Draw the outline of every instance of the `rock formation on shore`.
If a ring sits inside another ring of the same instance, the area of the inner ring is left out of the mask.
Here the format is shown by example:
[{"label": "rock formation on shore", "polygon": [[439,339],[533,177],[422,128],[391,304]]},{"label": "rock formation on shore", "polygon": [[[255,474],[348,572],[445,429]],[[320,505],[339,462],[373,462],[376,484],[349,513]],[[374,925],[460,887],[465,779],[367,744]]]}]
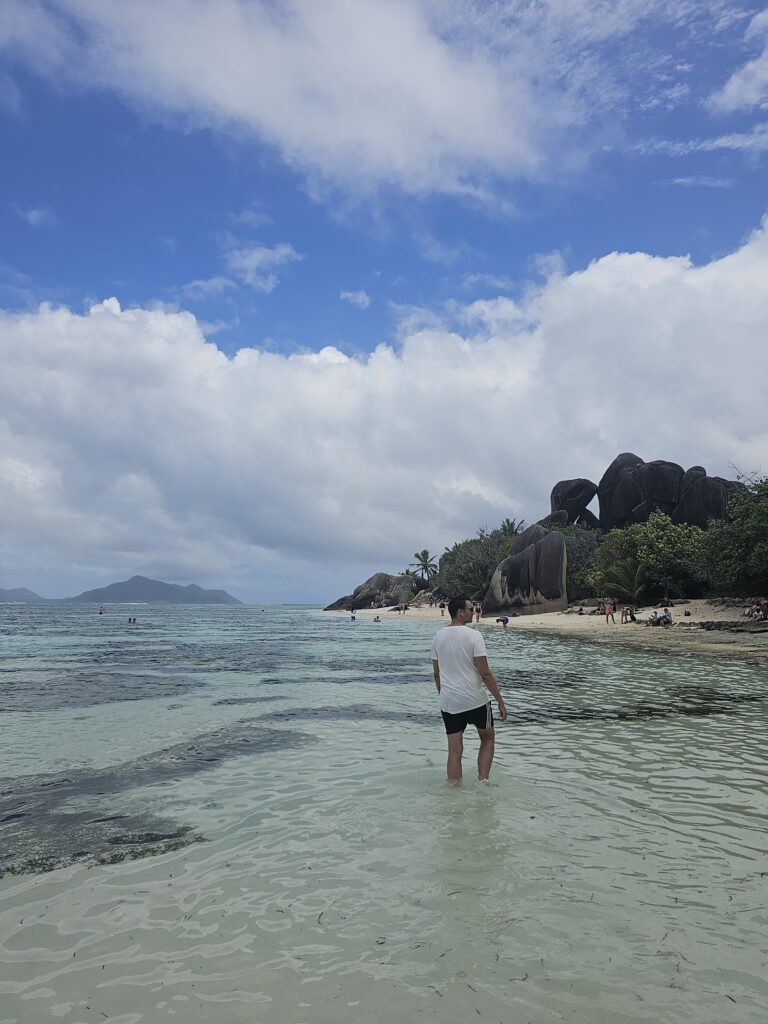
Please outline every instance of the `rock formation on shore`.
[{"label": "rock formation on shore", "polygon": [[[662,460],[647,462],[632,453],[622,453],[615,458],[597,484],[583,477],[559,481],[552,489],[550,514],[523,532],[493,574],[483,600],[483,615],[529,610],[548,611],[567,607],[566,579],[567,553],[563,533],[548,528],[578,523],[604,532],[647,521],[653,512],[659,510],[669,515],[673,521],[705,528],[710,519],[723,519],[726,515],[729,501],[744,485],[739,482],[708,476],[704,468],[695,466],[687,470],[675,463]],[[408,600],[414,586],[414,577],[378,573],[356,589],[351,596],[340,598],[325,610],[336,610],[369,607],[373,599],[385,605]],[[587,507],[596,495],[599,503],[599,517]]]},{"label": "rock formation on shore", "polygon": [[340,598],[325,608],[325,610],[354,610],[362,608],[370,608],[373,604],[385,606],[407,603],[413,594],[415,579],[409,575],[392,575],[382,572],[375,574],[355,589],[353,594]]},{"label": "rock formation on shore", "polygon": [[567,557],[564,537],[561,533],[548,530],[540,524],[534,524],[522,533],[513,546],[509,554],[496,569],[482,605],[482,615],[499,614],[510,611],[522,611],[535,606],[537,611],[555,611],[567,608],[566,577]]},{"label": "rock formation on shore", "polygon": [[[616,457],[597,484],[585,479],[564,480],[557,483],[551,493],[551,513],[566,512],[568,523],[584,522],[591,526],[599,526],[604,532],[646,521],[653,512],[659,510],[669,515],[675,522],[686,523],[704,528],[709,520],[724,518],[729,500],[745,485],[718,477],[709,477],[703,467],[695,466],[686,471],[676,463],[660,460],[647,462],[632,453],[623,453]],[[599,519],[586,507],[596,494],[599,502]]]}]

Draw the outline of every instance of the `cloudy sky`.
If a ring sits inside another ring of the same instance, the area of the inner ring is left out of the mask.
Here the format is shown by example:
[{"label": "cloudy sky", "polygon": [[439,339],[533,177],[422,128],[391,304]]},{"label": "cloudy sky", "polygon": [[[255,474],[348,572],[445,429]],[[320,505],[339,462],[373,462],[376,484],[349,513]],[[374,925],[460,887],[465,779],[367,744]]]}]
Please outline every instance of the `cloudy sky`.
[{"label": "cloudy sky", "polygon": [[245,600],[329,602],[375,570],[401,570],[423,546],[435,551],[507,516],[534,520],[547,512],[552,484],[575,475],[597,479],[618,451],[705,466],[713,474],[768,470],[768,7],[724,0],[49,0],[0,1],[0,587],[28,586],[50,597],[70,594],[136,573],[228,589]]}]

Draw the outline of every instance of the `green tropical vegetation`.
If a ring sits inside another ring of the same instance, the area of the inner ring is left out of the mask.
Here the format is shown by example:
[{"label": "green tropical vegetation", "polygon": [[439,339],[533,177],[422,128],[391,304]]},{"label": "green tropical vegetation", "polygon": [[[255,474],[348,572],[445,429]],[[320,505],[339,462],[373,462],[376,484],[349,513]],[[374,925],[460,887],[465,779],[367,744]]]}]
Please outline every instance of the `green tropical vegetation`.
[{"label": "green tropical vegetation", "polygon": [[768,589],[768,478],[752,479],[743,490],[733,498],[729,505],[729,520],[711,522],[702,540],[700,555],[700,568],[715,589],[764,594]]},{"label": "green tropical vegetation", "polygon": [[428,582],[438,573],[438,567],[432,558],[428,549],[426,548],[414,553],[415,562],[411,563],[409,568],[415,569],[415,572]]},{"label": "green tropical vegetation", "polygon": [[[567,552],[567,591],[570,600],[608,596],[632,602],[718,594],[753,595],[768,593],[768,478],[754,478],[730,500],[726,520],[711,520],[706,529],[676,522],[660,510],[651,514],[647,521],[605,533],[582,525],[552,526],[564,535]],[[481,527],[475,535],[446,548],[437,565],[427,548],[415,553],[410,573],[440,596],[463,593],[474,599],[482,599],[498,564],[507,556],[526,524],[507,518],[495,529]]]},{"label": "green tropical vegetation", "polygon": [[631,557],[619,560],[609,567],[604,574],[607,595],[635,603],[639,601],[647,582],[647,567],[635,557]]},{"label": "green tropical vegetation", "polygon": [[525,522],[507,518],[495,529],[480,528],[476,537],[466,539],[446,549],[440,560],[439,571],[433,581],[440,593],[446,595],[464,593],[473,598],[482,598],[498,565],[509,553],[517,537],[525,528]]}]

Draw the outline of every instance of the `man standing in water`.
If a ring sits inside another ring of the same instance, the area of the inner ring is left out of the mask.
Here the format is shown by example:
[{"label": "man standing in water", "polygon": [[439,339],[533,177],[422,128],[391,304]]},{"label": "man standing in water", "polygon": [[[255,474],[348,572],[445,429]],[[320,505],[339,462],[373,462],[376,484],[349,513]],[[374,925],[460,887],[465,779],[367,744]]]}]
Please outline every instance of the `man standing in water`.
[{"label": "man standing in water", "polygon": [[448,740],[447,776],[456,782],[462,778],[463,732],[469,723],[477,728],[480,740],[478,759],[478,775],[481,780],[488,780],[494,753],[494,726],[490,700],[492,695],[498,704],[500,720],[504,721],[507,717],[506,707],[488,663],[484,641],[479,631],[468,628],[467,623],[472,623],[473,603],[462,595],[450,599],[448,606],[451,623],[440,630],[434,637],[432,648],[432,660],[435,683]]}]

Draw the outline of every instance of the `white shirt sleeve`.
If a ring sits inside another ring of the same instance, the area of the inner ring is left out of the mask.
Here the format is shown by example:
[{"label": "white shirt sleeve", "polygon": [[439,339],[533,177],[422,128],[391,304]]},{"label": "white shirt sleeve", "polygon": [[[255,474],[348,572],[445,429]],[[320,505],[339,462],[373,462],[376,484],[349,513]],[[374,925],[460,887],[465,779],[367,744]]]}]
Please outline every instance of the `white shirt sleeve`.
[{"label": "white shirt sleeve", "polygon": [[478,630],[473,630],[473,657],[479,657],[486,656],[486,648],[483,636]]}]

